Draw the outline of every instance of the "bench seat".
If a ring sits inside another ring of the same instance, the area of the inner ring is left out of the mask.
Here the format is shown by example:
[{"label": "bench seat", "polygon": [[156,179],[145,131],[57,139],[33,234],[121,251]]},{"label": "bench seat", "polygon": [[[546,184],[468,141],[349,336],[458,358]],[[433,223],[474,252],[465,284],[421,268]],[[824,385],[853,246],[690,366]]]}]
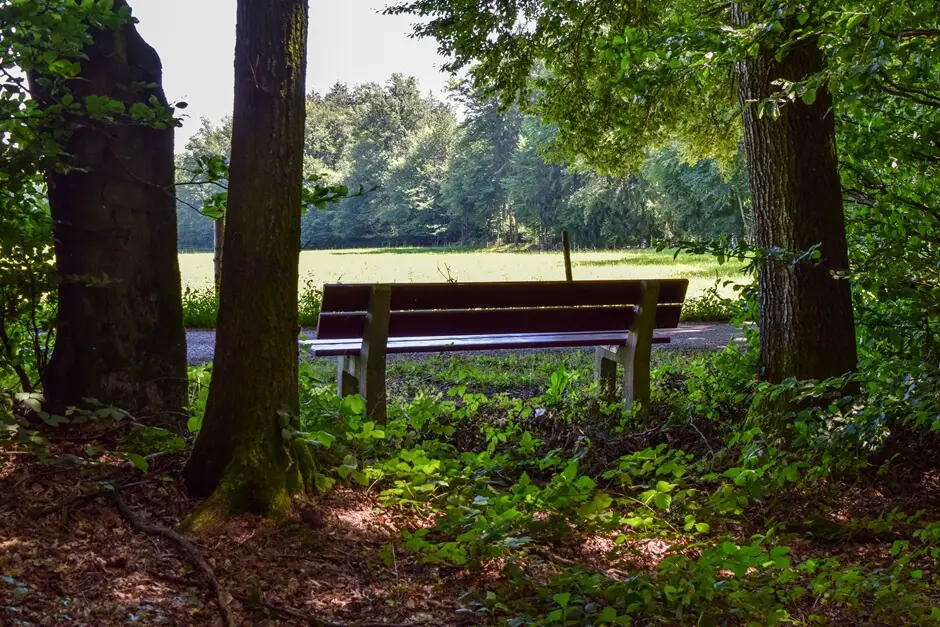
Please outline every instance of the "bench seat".
[{"label": "bench seat", "polygon": [[569,282],[518,282],[411,284],[325,284],[316,338],[301,343],[316,357],[337,357],[337,390],[342,396],[359,393],[364,398],[367,415],[378,422],[385,420],[386,404],[385,368],[387,354],[546,348],[596,347],[595,373],[601,393],[612,400],[619,366],[623,368],[623,398],[626,406],[649,401],[649,362],[651,345],[670,341],[653,335],[655,329],[677,327],[689,281],[682,279],[657,280],[612,280]]},{"label": "bench seat", "polygon": [[[596,332],[532,334],[473,335],[389,338],[387,346],[387,354],[429,353],[486,350],[554,348],[571,348],[605,346],[625,346],[629,337],[629,331],[611,331],[609,332]],[[362,348],[362,340],[334,339],[336,340],[307,340],[300,343],[309,348],[313,357],[334,357],[359,355]],[[670,339],[666,337],[653,337],[653,344],[669,343]]]}]

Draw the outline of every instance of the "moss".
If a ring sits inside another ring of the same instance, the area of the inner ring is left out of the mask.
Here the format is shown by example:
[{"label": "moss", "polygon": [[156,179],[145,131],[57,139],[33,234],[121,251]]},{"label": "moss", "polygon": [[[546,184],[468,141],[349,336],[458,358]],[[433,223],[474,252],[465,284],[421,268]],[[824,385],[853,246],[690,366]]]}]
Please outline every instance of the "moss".
[{"label": "moss", "polygon": [[278,440],[238,447],[213,494],[182,523],[183,528],[190,530],[208,529],[233,515],[245,513],[257,515],[277,521],[285,519],[291,512],[294,496],[304,496],[312,493],[314,489],[315,462],[309,447],[301,441],[295,441],[288,447],[284,447]]},{"label": "moss", "polygon": [[289,17],[286,26],[287,32],[284,39],[286,46],[286,65],[288,73],[280,96],[286,98],[291,95],[290,90],[304,90],[302,76],[306,61],[307,21],[307,12],[303,3],[296,5]]}]

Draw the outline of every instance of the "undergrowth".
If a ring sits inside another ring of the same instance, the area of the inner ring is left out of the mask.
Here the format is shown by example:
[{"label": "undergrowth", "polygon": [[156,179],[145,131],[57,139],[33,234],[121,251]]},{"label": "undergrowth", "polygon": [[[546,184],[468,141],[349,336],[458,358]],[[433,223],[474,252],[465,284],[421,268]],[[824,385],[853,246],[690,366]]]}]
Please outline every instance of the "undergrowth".
[{"label": "undergrowth", "polygon": [[[909,624],[940,624],[938,601],[940,530],[939,511],[905,506],[886,497],[876,508],[852,504],[861,487],[904,469],[893,444],[902,436],[936,450],[936,387],[912,400],[879,395],[872,381],[865,396],[840,395],[844,382],[756,384],[756,352],[730,348],[717,354],[661,361],[655,371],[655,403],[635,413],[598,401],[590,384],[562,358],[540,395],[524,400],[499,392],[475,371],[441,371],[446,387],[429,387],[391,403],[386,425],[365,420],[361,397],[338,398],[315,365],[302,364],[302,431],[284,430],[285,438],[301,438],[319,450],[318,488],[328,492],[336,483],[379,490],[384,505],[412,513],[417,522],[382,551],[390,565],[402,547],[429,564],[485,575],[485,585],[464,591],[466,610],[495,625],[555,625],[896,624],[899,615]],[[752,416],[760,401],[779,394],[802,400],[787,424],[777,430],[763,426]],[[885,423],[886,408],[898,415],[904,402],[912,409],[900,423]],[[854,549],[874,541],[884,547],[874,558]],[[204,386],[193,397],[198,411]],[[882,389],[893,389],[897,382],[885,380]]]}]

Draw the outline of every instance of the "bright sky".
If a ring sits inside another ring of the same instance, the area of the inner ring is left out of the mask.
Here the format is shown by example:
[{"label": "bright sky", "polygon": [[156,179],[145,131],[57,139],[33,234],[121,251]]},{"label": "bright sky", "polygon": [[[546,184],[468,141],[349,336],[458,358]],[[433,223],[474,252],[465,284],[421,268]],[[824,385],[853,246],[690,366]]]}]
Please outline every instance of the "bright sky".
[{"label": "bright sky", "polygon": [[[231,113],[233,100],[233,70],[236,0],[130,0],[134,13],[140,22],[138,28],[143,36],[158,52],[163,62],[164,88],[170,101],[184,100],[189,104],[183,127],[177,131],[176,148],[179,152],[198,127],[200,117],[208,118],[214,122]],[[413,18],[378,14],[391,0],[310,0],[310,36],[308,46],[307,90],[327,91],[336,81],[354,84],[372,81],[383,82],[396,72],[417,76],[421,89],[442,95],[449,77],[438,70],[444,61],[436,53],[436,43],[432,40],[417,40],[407,37]]]}]

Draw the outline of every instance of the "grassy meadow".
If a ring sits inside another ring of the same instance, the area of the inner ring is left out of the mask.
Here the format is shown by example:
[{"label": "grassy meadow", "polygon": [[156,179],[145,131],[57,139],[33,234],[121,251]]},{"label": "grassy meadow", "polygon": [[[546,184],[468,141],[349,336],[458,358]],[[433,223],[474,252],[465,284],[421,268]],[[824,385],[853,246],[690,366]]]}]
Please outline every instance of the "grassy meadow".
[{"label": "grassy meadow", "polygon": [[[531,252],[453,249],[409,248],[388,248],[382,249],[327,250],[302,251],[300,261],[300,275],[301,285],[309,279],[318,284],[333,282],[443,282],[449,279],[461,282],[527,280],[563,280],[565,276],[563,258],[560,252]],[[666,278],[686,278],[690,280],[689,298],[697,297],[715,284],[716,280],[739,277],[739,266],[732,263],[721,265],[711,256],[681,255],[675,260],[671,251],[639,250],[583,251],[572,253],[574,280]],[[184,286],[196,288],[212,285],[212,253],[182,253],[180,262]],[[730,288],[721,291],[730,296]]]}]

